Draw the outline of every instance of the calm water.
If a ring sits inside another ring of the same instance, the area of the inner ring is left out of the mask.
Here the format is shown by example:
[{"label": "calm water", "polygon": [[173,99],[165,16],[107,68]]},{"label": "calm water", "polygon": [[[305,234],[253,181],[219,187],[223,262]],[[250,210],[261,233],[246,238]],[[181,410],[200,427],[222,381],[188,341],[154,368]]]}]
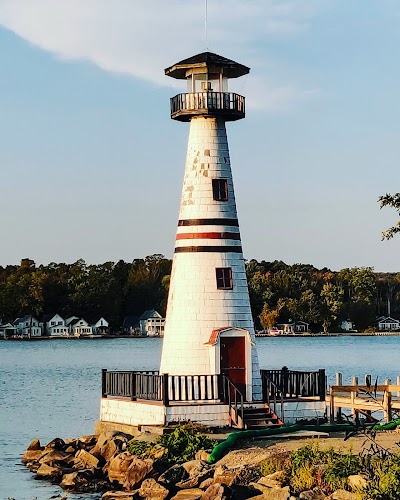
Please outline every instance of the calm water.
[{"label": "calm water", "polygon": [[[35,436],[44,443],[57,436],[72,437],[92,433],[95,421],[98,417],[98,406],[100,395],[100,368],[158,370],[161,348],[161,339],[108,339],[104,340],[60,340],[29,342],[10,342],[0,341],[0,500],[7,500],[9,496],[17,500],[47,500],[61,494],[60,488],[32,479],[32,475],[19,462],[26,447]],[[311,369],[326,368],[329,379],[333,382],[336,371],[342,371],[347,382],[354,375],[362,376],[367,373],[383,378],[396,378],[400,373],[400,337],[353,337],[303,338],[261,338],[257,340],[261,368],[280,368],[285,365],[292,369]],[[67,495],[72,499],[98,499],[99,495]]]}]

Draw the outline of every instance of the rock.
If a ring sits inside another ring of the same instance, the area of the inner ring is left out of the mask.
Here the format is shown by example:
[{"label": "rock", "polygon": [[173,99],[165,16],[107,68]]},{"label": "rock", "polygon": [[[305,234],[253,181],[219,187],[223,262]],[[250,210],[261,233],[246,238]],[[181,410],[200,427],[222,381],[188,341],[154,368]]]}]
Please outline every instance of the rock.
[{"label": "rock", "polygon": [[257,483],[270,488],[281,488],[282,486],[282,482],[271,478],[266,476],[261,478],[257,481]]},{"label": "rock", "polygon": [[95,456],[88,452],[83,449],[81,449],[76,452],[75,457],[76,458],[82,463],[84,469],[85,468],[97,468],[99,465],[99,459],[95,457]]},{"label": "rock", "polygon": [[37,478],[42,479],[51,479],[59,477],[61,477],[62,473],[62,471],[58,468],[49,465],[43,462],[37,470],[36,475],[37,473]]},{"label": "rock", "polygon": [[236,477],[240,470],[240,468],[229,468],[223,465],[221,466],[222,465],[215,467],[214,478],[214,483],[218,483],[223,484],[230,486],[234,481]]},{"label": "rock", "polygon": [[147,479],[143,481],[143,482],[138,492],[140,496],[146,500],[163,500],[169,495],[169,491],[164,487],[155,481],[155,479]]},{"label": "rock", "polygon": [[74,445],[70,445],[66,447],[64,451],[65,451],[65,453],[71,454],[75,454],[76,451],[76,447],[72,446]]},{"label": "rock", "polygon": [[171,467],[166,471],[158,478],[158,482],[166,486],[175,485],[180,482],[187,479],[190,476],[182,466],[177,464]]},{"label": "rock", "polygon": [[37,438],[35,438],[30,444],[27,449],[29,451],[33,451],[41,450],[45,449],[40,445],[40,440]]},{"label": "rock", "polygon": [[133,437],[131,435],[120,432],[104,432],[98,436],[97,441],[93,448],[91,449],[91,453],[95,456],[102,456],[107,461],[108,461],[122,450]]},{"label": "rock", "polygon": [[66,459],[70,458],[70,455],[62,451],[55,449],[51,449],[51,451],[50,451],[44,455],[39,459],[39,463],[44,464],[50,464],[62,462],[65,462]]},{"label": "rock", "polygon": [[141,460],[134,456],[134,459],[131,463],[127,471],[126,470],[125,480],[123,484],[123,488],[127,490],[131,490],[139,485],[139,484],[149,473],[153,467],[153,460],[149,459],[145,459]]},{"label": "rock", "polygon": [[200,489],[205,490],[212,484],[214,483],[214,479],[211,477],[201,482],[199,486]]},{"label": "rock", "polygon": [[198,451],[195,455],[195,459],[197,460],[204,461],[208,462],[210,455],[211,454],[203,450],[200,451]]},{"label": "rock", "polygon": [[210,486],[207,489],[203,494],[201,498],[201,500],[224,500],[226,496],[227,497],[229,498],[230,490],[227,486],[219,483],[215,483]]},{"label": "rock", "polygon": [[290,496],[290,493],[289,486],[282,488],[266,488],[265,486],[265,489],[262,494],[257,496],[253,497],[253,500],[289,500]]},{"label": "rock", "polygon": [[357,500],[358,498],[357,494],[341,489],[340,489],[331,494],[327,499],[328,500]]},{"label": "rock", "polygon": [[[214,472],[213,468],[203,462],[199,461],[193,461],[193,463],[187,467],[185,467],[186,464],[183,464],[183,468],[189,473],[189,478],[186,479],[177,483],[176,482],[176,486],[182,489],[194,488],[199,486],[199,484],[213,476]],[[187,464],[190,464],[189,461]]]},{"label": "rock", "polygon": [[93,477],[92,471],[88,470],[80,470],[72,473],[64,474],[61,481],[60,486],[65,489],[76,490],[80,490],[84,488]]},{"label": "rock", "polygon": [[134,456],[126,453],[121,453],[111,459],[108,465],[108,478],[111,483],[117,481],[122,486],[126,479],[127,470],[130,468],[131,463],[138,459]]},{"label": "rock", "polygon": [[102,500],[133,500],[136,498],[135,496],[138,490],[133,490],[135,491],[127,491],[107,492],[102,495]]},{"label": "rock", "polygon": [[63,450],[65,446],[65,442],[63,439],[59,438],[55,438],[44,447],[48,449]]},{"label": "rock", "polygon": [[366,478],[361,475],[362,474],[358,474],[356,475],[352,475],[347,478],[347,483],[350,488],[354,491],[360,491],[366,488],[367,484],[368,484]]},{"label": "rock", "polygon": [[235,480],[234,479],[235,484],[245,485],[244,486],[248,485],[252,482],[257,482],[261,478],[261,474],[259,466],[250,466],[242,465],[234,469],[237,470],[237,474]]},{"label": "rock", "polygon": [[328,497],[327,496],[320,488],[314,488],[313,490],[309,490],[301,492],[299,496],[299,500],[324,500]]},{"label": "rock", "polygon": [[199,460],[191,460],[193,461],[186,462],[182,464],[182,466],[186,471],[189,475],[193,469],[197,468],[197,469],[202,466],[202,462]]},{"label": "rock", "polygon": [[176,495],[171,498],[171,500],[199,500],[202,498],[203,492],[201,489],[197,488],[190,490],[179,491]]},{"label": "rock", "polygon": [[43,450],[37,449],[39,450],[27,450],[24,454],[21,461],[25,464],[32,462],[37,462],[48,452]]}]

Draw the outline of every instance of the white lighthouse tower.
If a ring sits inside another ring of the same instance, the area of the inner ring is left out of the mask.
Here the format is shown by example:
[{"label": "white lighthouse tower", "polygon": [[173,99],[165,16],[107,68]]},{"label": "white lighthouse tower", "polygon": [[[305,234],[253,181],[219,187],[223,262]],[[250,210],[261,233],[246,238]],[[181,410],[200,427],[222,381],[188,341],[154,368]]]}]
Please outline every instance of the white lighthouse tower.
[{"label": "white lighthouse tower", "polygon": [[160,368],[158,372],[122,371],[103,370],[99,429],[120,429],[124,426],[167,425],[174,422],[190,420],[212,426],[230,425],[242,428],[277,425],[282,425],[274,410],[269,407],[269,390],[265,383],[262,389],[239,227],[225,123],[242,119],[245,115],[245,98],[228,90],[228,80],[249,73],[249,68],[213,53],[206,52],[182,61],[164,70],[168,76],[187,81],[187,92],[179,94],[171,99],[171,119],[190,123],[190,128],[181,203],[170,285]]},{"label": "white lighthouse tower", "polygon": [[190,128],[179,218],[168,301],[160,370],[160,374],[179,375],[215,375],[224,374],[240,391],[247,402],[261,399],[261,381],[242,248],[225,123],[245,118],[245,98],[228,90],[228,80],[242,76],[250,72],[248,67],[210,52],[204,52],[182,61],[166,69],[165,73],[170,77],[187,81],[187,93],[178,94],[171,99],[171,119],[190,123]]}]

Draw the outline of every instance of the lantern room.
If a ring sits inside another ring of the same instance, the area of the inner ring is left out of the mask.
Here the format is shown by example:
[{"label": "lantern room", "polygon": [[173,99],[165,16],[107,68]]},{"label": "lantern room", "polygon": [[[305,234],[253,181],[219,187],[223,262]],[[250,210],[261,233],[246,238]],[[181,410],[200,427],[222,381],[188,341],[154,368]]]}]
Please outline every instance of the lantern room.
[{"label": "lantern room", "polygon": [[226,58],[210,52],[205,52],[179,62],[165,70],[166,75],[176,79],[187,81],[187,92],[174,96],[171,100],[171,118],[181,121],[187,121],[196,116],[209,116],[220,117],[227,121],[237,120],[245,117],[245,97],[228,91],[228,80],[248,74],[250,70],[248,67]]}]

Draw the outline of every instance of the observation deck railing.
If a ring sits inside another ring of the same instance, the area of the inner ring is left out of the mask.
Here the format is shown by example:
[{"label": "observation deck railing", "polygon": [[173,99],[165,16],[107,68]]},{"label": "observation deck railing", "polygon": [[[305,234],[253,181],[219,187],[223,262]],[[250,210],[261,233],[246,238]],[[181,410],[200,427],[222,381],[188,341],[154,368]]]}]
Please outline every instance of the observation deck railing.
[{"label": "observation deck railing", "polygon": [[181,121],[188,121],[195,116],[212,116],[221,117],[228,121],[234,121],[245,117],[245,98],[235,93],[225,92],[219,92],[205,91],[207,92],[185,93],[179,94],[171,98],[171,118]]}]

